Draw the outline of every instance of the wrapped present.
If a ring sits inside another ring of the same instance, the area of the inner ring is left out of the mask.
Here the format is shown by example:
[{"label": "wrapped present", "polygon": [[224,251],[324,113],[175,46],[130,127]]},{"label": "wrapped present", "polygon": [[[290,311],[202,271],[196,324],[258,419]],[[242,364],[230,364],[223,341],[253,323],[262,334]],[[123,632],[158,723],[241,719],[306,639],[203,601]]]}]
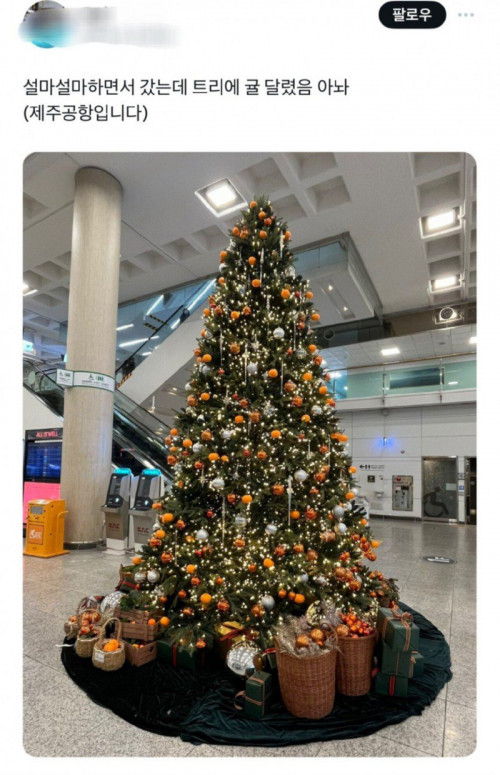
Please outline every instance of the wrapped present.
[{"label": "wrapped present", "polygon": [[413,618],[410,613],[401,611],[398,607],[390,608],[381,608],[378,609],[377,623],[376,626],[386,644],[395,650],[405,651],[410,651],[417,650],[419,642],[419,628],[413,622]]},{"label": "wrapped present", "polygon": [[224,661],[228,652],[235,644],[245,639],[247,631],[243,625],[235,621],[227,621],[214,627],[217,633],[216,650]]},{"label": "wrapped present", "polygon": [[394,675],[389,675],[379,672],[376,673],[374,683],[374,689],[376,693],[390,696],[407,697],[408,691],[408,678]]},{"label": "wrapped present", "polygon": [[393,649],[389,646],[385,642],[381,641],[378,648],[378,665],[381,672],[387,675],[394,675],[409,678],[414,678],[423,673],[424,660],[421,654],[416,651],[402,651]]},{"label": "wrapped present", "polygon": [[160,639],[156,641],[157,647],[157,655],[159,659],[164,659],[175,667],[185,668],[193,671],[205,664],[205,649],[199,649],[193,644],[182,645],[175,643],[170,643],[166,640]]},{"label": "wrapped present", "polygon": [[[268,709],[270,697],[272,689],[272,680],[270,674],[264,671],[256,670],[251,677],[247,679],[244,692],[240,692],[237,696],[243,699],[243,708],[246,715],[251,718],[255,718],[259,719],[263,718]],[[237,705],[236,707],[242,707]]]},{"label": "wrapped present", "polygon": [[267,665],[270,670],[274,670],[277,669],[277,663],[276,652],[275,648],[269,648],[263,652],[264,657],[265,655]]}]

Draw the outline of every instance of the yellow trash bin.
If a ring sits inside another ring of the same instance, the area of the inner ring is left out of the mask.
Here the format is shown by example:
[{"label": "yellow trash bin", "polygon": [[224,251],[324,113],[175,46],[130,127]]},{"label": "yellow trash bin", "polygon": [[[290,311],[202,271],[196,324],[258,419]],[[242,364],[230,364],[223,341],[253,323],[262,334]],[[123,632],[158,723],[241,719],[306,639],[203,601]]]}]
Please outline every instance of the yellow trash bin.
[{"label": "yellow trash bin", "polygon": [[29,501],[26,526],[26,539],[24,555],[47,558],[69,553],[63,548],[64,538],[64,518],[67,513],[64,500],[40,500]]}]

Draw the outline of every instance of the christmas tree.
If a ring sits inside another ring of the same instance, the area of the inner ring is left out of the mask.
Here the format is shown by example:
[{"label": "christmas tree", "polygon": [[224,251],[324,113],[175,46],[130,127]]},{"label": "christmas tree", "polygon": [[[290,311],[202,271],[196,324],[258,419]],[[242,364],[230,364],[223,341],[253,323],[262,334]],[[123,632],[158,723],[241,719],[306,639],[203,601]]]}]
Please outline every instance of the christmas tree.
[{"label": "christmas tree", "polygon": [[295,273],[287,225],[276,216],[267,197],[252,201],[231,231],[229,245],[221,254],[217,288],[204,312],[204,326],[195,353],[197,362],[188,386],[187,408],[181,412],[167,439],[167,460],[175,475],[171,491],[160,505],[154,532],[131,569],[134,587],[122,604],[162,612],[173,640],[185,639],[201,647],[211,644],[219,624],[228,619],[239,621],[265,647],[272,641],[273,628],[289,614],[303,614],[311,604],[321,600],[370,618],[388,589],[382,574],[370,572],[363,560],[375,560],[376,541],[372,540],[365,511],[355,504],[354,469],[344,447],[347,438],[339,429],[326,374],[310,323],[319,320],[307,281]]}]

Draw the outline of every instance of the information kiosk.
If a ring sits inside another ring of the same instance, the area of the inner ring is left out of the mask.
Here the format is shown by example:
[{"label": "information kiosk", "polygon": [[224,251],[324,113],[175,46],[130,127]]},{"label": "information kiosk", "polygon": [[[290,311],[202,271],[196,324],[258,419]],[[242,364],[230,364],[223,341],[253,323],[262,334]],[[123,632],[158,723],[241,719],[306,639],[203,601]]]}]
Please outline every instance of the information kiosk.
[{"label": "information kiosk", "polygon": [[134,495],[134,491],[137,484],[137,477],[134,477],[130,468],[118,468],[113,471],[110,480],[105,503],[100,510],[105,514],[106,536],[106,552],[115,555],[123,555],[128,547],[130,505]]},{"label": "information kiosk", "polygon": [[130,514],[132,518],[134,547],[136,552],[140,550],[143,544],[147,543],[152,531],[156,516],[156,512],[153,508],[153,504],[164,496],[165,484],[164,478],[159,469],[144,469],[140,475],[138,481],[134,499],[131,502]]}]

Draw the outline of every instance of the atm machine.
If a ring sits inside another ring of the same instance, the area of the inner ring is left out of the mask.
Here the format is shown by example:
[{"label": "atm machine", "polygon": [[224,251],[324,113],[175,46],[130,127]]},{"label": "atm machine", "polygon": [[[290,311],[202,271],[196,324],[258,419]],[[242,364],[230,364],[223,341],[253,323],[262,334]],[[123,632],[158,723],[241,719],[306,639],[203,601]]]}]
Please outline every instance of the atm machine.
[{"label": "atm machine", "polygon": [[148,540],[153,529],[157,514],[156,510],[152,508],[154,503],[163,497],[165,490],[165,480],[159,469],[144,469],[138,479],[134,497],[131,501],[130,514],[132,521],[132,529],[134,548],[137,553]]},{"label": "atm machine", "polygon": [[100,509],[105,515],[107,553],[115,555],[123,555],[127,548],[129,532],[129,517],[130,503],[133,498],[137,480],[133,475],[130,468],[116,468],[113,472],[110,479],[105,503]]}]

